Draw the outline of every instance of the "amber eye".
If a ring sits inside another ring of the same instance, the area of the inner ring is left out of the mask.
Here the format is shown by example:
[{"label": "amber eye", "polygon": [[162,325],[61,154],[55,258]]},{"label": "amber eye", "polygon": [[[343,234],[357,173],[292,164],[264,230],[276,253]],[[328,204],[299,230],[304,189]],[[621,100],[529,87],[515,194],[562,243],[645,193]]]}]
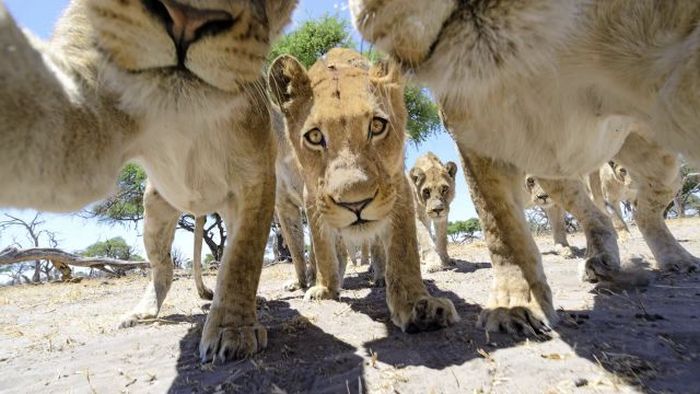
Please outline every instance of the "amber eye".
[{"label": "amber eye", "polygon": [[326,144],[324,135],[317,127],[305,133],[304,138],[308,144],[310,144],[312,148],[318,149],[319,148],[325,148]]},{"label": "amber eye", "polygon": [[426,200],[430,198],[430,190],[428,189],[423,189],[422,194],[424,200]]},{"label": "amber eye", "polygon": [[387,128],[388,120],[378,117],[374,117],[371,121],[369,127],[369,137],[374,138],[382,136],[385,132]]}]

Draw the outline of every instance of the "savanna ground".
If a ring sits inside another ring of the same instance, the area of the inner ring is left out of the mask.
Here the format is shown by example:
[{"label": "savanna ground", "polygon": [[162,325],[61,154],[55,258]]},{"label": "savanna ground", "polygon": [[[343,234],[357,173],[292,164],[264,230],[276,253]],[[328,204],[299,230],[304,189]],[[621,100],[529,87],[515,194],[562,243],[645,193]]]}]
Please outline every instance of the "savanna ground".
[{"label": "savanna ground", "polygon": [[[140,274],[121,279],[88,280],[75,284],[54,284],[0,288],[0,393],[50,392],[230,392],[397,393],[532,392],[540,393],[595,392],[700,392],[700,275],[654,274],[650,285],[640,289],[605,289],[578,282],[578,259],[567,260],[548,252],[553,249],[548,235],[536,239],[543,253],[544,266],[563,320],[550,340],[517,340],[501,334],[486,335],[474,326],[488,293],[492,273],[484,243],[454,246],[450,252],[459,260],[456,270],[423,275],[432,293],[452,298],[462,319],[454,328],[411,335],[403,334],[390,323],[382,289],[370,287],[366,267],[350,267],[340,301],[302,302],[303,292],[288,293],[281,289],[294,270],[289,263],[264,268],[259,293],[267,300],[259,304],[259,318],[269,329],[269,349],[249,360],[217,365],[200,365],[197,356],[197,345],[208,305],[197,298],[192,277],[182,271],[178,275],[158,320],[130,329],[116,329],[120,316],[136,304],[148,279]],[[700,255],[700,219],[669,221],[672,231],[693,254]],[[630,237],[621,241],[621,254],[626,261],[653,260],[636,227]],[[571,236],[574,246],[585,247],[582,234]],[[205,278],[213,287],[214,275]]]}]

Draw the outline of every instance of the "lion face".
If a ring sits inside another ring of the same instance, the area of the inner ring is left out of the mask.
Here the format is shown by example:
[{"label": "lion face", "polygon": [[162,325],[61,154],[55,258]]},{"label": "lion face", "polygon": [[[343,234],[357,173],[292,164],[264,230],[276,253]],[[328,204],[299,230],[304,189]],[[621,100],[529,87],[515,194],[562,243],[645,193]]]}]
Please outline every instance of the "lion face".
[{"label": "lion face", "polygon": [[271,41],[288,21],[297,2],[282,0],[81,0],[86,7],[91,27],[94,31],[96,44],[112,65],[138,79],[148,79],[175,92],[192,93],[186,89],[204,85],[226,92],[238,92],[243,84],[258,80]]},{"label": "lion face", "polygon": [[543,208],[550,208],[554,203],[554,202],[547,192],[544,190],[534,177],[530,176],[526,176],[525,181],[524,187],[527,194],[532,205],[537,206]]},{"label": "lion face", "polygon": [[427,216],[434,220],[445,219],[448,217],[450,204],[454,198],[455,190],[455,178],[457,170],[456,164],[452,162],[448,162],[444,165],[431,153],[418,159],[416,165],[411,169],[409,173],[419,205],[418,209],[423,208]]},{"label": "lion face", "polygon": [[356,52],[345,49],[333,49],[306,72],[300,63],[290,56],[279,57],[271,66],[269,81],[273,95],[285,116],[287,133],[303,172],[307,188],[318,213],[318,219],[331,228],[342,231],[344,236],[359,238],[377,231],[387,224],[397,198],[397,185],[403,178],[403,146],[405,138],[404,129],[407,115],[403,102],[403,87],[396,71],[382,65],[372,67]]},{"label": "lion face", "polygon": [[620,164],[613,161],[609,161],[608,164],[609,168],[608,170],[612,173],[612,177],[616,180],[621,184],[629,186],[632,182],[631,178],[628,171],[625,167]]}]

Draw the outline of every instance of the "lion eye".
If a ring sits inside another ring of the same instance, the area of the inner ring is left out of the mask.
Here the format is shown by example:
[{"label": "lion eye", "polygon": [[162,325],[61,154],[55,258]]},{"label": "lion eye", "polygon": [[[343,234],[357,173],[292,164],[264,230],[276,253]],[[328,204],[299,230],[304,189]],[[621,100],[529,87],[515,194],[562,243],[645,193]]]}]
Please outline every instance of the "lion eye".
[{"label": "lion eye", "polygon": [[449,189],[447,186],[443,186],[441,190],[441,194],[443,195],[446,195]]},{"label": "lion eye", "polygon": [[535,183],[535,182],[534,178],[530,177],[528,177],[527,180],[527,186],[530,188],[534,187]]},{"label": "lion eye", "polygon": [[308,143],[314,147],[321,147],[325,148],[326,144],[324,135],[317,127],[305,133],[304,138]]},{"label": "lion eye", "polygon": [[369,132],[369,137],[371,138],[380,136],[386,132],[388,121],[385,119],[379,117],[375,117],[370,121]]},{"label": "lion eye", "polygon": [[423,189],[422,194],[424,199],[426,200],[430,198],[430,190],[428,189]]}]

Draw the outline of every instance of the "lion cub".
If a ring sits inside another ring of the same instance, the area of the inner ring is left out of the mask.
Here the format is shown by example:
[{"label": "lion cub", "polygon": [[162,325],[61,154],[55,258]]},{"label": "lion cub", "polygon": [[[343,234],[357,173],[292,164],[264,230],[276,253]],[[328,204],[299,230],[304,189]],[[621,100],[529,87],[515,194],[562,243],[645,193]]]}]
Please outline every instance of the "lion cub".
[{"label": "lion cub", "polygon": [[305,299],[331,299],[339,297],[339,268],[335,250],[338,235],[354,243],[377,238],[382,242],[387,257],[386,268],[387,301],[393,322],[406,333],[445,327],[459,319],[451,300],[430,296],[421,278],[413,205],[409,183],[403,172],[406,112],[403,100],[403,83],[396,69],[385,65],[371,66],[359,53],[346,49],[333,49],[307,71],[297,60],[289,56],[281,56],[272,63],[268,79],[274,101],[279,105],[286,119],[287,133],[301,167],[307,192],[305,203],[311,229],[317,264],[317,283],[306,292]]},{"label": "lion cub", "polygon": [[[426,246],[432,248],[439,255],[439,262],[430,262],[427,270],[431,271],[450,266],[451,262],[447,252],[447,235],[448,217],[450,205],[455,195],[455,178],[457,170],[456,164],[452,161],[443,164],[435,154],[429,152],[417,159],[413,167],[409,172],[412,185],[413,196],[416,208],[416,218],[431,236],[434,244],[430,245],[430,236]],[[421,244],[421,255],[428,253],[425,246]]]}]

